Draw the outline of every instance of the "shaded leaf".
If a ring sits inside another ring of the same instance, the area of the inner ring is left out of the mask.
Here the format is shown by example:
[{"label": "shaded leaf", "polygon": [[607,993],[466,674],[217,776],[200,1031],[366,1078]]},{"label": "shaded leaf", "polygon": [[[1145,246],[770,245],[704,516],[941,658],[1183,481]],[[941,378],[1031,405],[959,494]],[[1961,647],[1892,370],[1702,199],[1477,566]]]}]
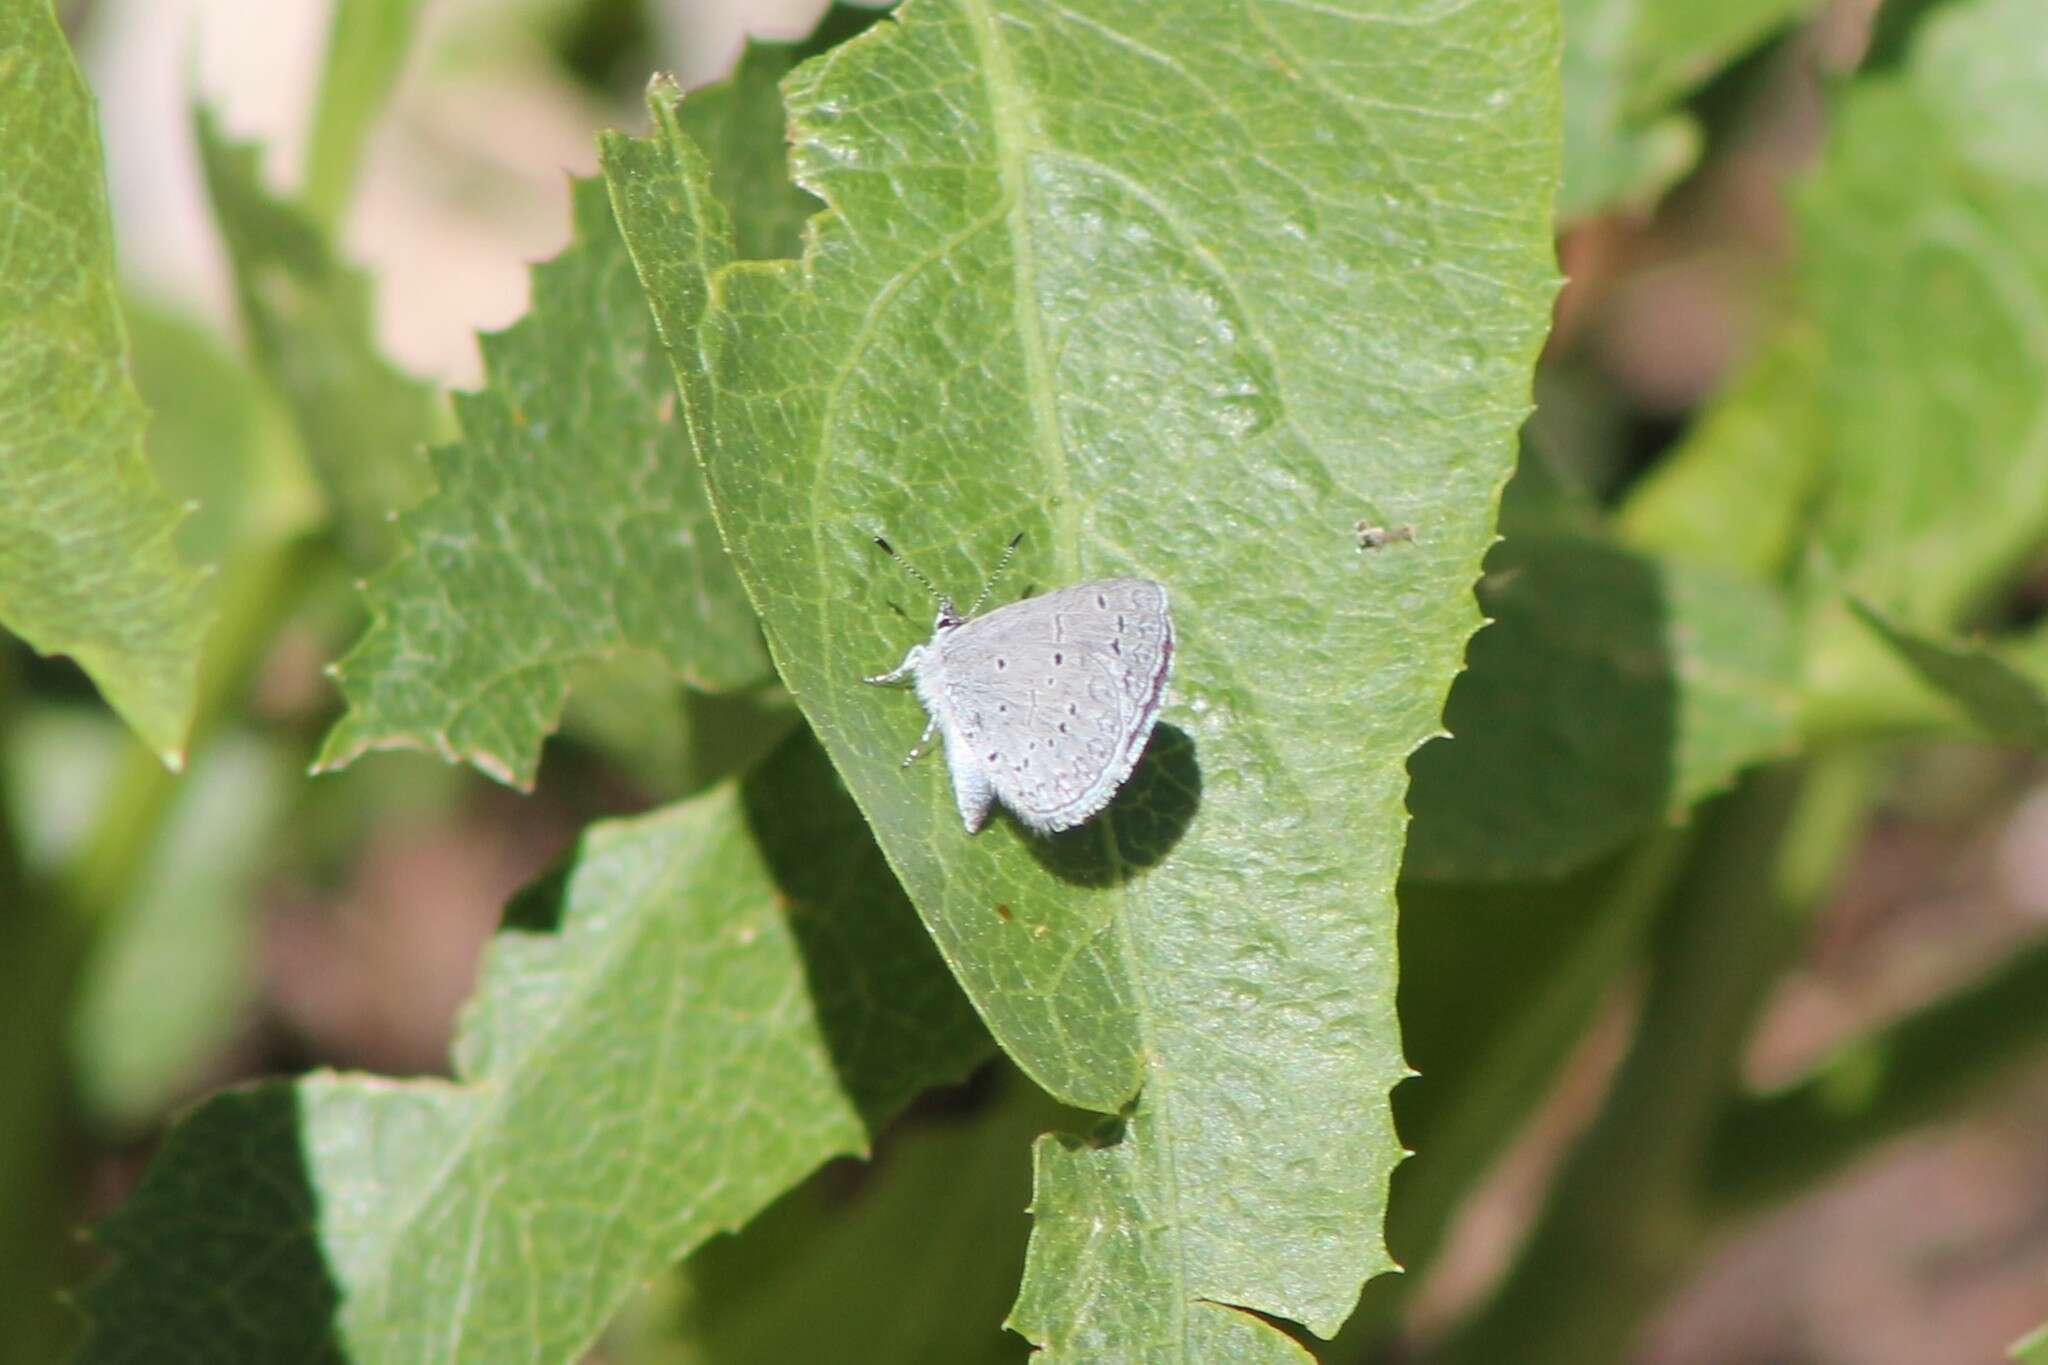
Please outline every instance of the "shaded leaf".
[{"label": "shaded leaf", "polygon": [[100,141],[92,101],[49,3],[32,0],[0,9],[0,211],[9,226],[0,237],[0,622],[42,653],[71,655],[136,734],[172,768],[180,767],[196,698],[199,649],[209,618],[198,572],[180,560],[173,543],[181,514],[159,486],[144,456],[145,411],[129,375],[126,334],[117,292]]},{"label": "shaded leaf", "polygon": [[1500,885],[1402,885],[1401,947],[1404,975],[1400,1007],[1409,1055],[1418,1073],[1395,1093],[1402,1139],[1417,1154],[1396,1171],[1389,1220],[1390,1244],[1408,1272],[1401,1287],[1409,1288],[1430,1263],[1456,1209],[1550,1089],[1592,1018],[1636,956],[1678,860],[1683,840],[1660,833],[1562,880]]},{"label": "shaded leaf", "polygon": [[559,1360],[576,1356],[639,1282],[714,1232],[739,1226],[826,1158],[864,1150],[877,1126],[918,1089],[959,1075],[986,1053],[986,1039],[937,961],[815,746],[787,744],[740,792],[729,785],[681,806],[592,828],[563,876],[543,882],[513,904],[457,1037],[455,1083],[324,1075],[231,1093],[207,1103],[172,1134],[131,1203],[99,1230],[116,1263],[83,1297],[96,1326],[85,1360]]},{"label": "shaded leaf", "polygon": [[1024,1359],[1030,1348],[1000,1326],[1022,1265],[1028,1230],[1030,1140],[1065,1114],[1018,1074],[1005,1068],[958,1091],[935,1094],[885,1135],[871,1167],[842,1162],[827,1167],[732,1238],[714,1239],[687,1262],[658,1310],[665,1320],[641,1327],[642,1346],[622,1352],[629,1365],[750,1365],[754,1362],[851,1360],[907,1365],[977,1365]]},{"label": "shaded leaf", "polygon": [[429,484],[419,448],[429,433],[432,409],[429,389],[392,368],[375,348],[367,280],[335,257],[325,232],[306,212],[271,195],[262,186],[257,148],[224,140],[210,111],[201,108],[195,121],[201,164],[232,272],[241,320],[253,362],[283,396],[351,554],[358,562],[375,563],[389,553],[389,516],[419,499]]},{"label": "shaded leaf", "polygon": [[692,795],[722,778],[747,771],[803,722],[786,693],[773,683],[742,692],[707,693],[688,688],[660,661],[634,653],[576,673],[562,724],[565,736],[592,745],[643,788],[669,801]]},{"label": "shaded leaf", "polygon": [[424,748],[524,788],[532,784],[543,738],[558,722],[574,668],[627,650],[646,651],[698,687],[735,688],[762,678],[768,667],[751,610],[726,561],[683,430],[670,374],[601,185],[589,181],[574,187],[575,246],[534,272],[534,302],[527,319],[482,342],[489,387],[455,401],[465,440],[433,452],[438,491],[400,521],[406,549],[367,590],[374,624],[334,672],[351,708],[328,735],[318,766],[336,768],[371,748]]},{"label": "shaded leaf", "polygon": [[[1334,1329],[1383,1255],[1377,1224],[1396,1144],[1384,1094],[1403,1072],[1392,1011],[1392,884],[1402,835],[1403,759],[1430,732],[1475,616],[1466,592],[1490,531],[1552,286],[1548,214],[1554,164],[1554,29],[1543,5],[1470,7],[1392,22],[1363,5],[1264,8],[1246,25],[1107,0],[1062,9],[929,0],[794,73],[787,83],[798,182],[827,203],[800,264],[744,262],[670,91],[655,91],[656,135],[604,144],[614,203],[675,362],[718,515],[784,676],[873,825],[948,960],[1012,1057],[1062,1101],[1129,1116],[1108,1146],[1041,1145],[1032,1262],[1015,1321],[1057,1357],[1300,1358],[1299,1347],[1232,1303]],[[1168,584],[1180,637],[1172,695],[1146,761],[1104,818],[1060,838],[1031,840],[1006,820],[966,837],[940,764],[899,766],[922,722],[912,699],[860,687],[926,631],[889,608],[917,591],[867,543],[876,532],[965,598],[1015,531],[1026,533],[1012,578],[1028,590],[1135,572]],[[1362,554],[1350,528],[1363,515],[1419,526],[1416,541]]]},{"label": "shaded leaf", "polygon": [[1746,578],[1633,554],[1594,536],[1566,533],[1510,537],[1490,553],[1478,596],[1493,624],[1475,638],[1445,714],[1450,737],[1430,743],[1412,760],[1414,821],[1403,871],[1412,880],[1475,881],[1562,876],[1685,812],[1754,763],[1790,751],[1798,719],[1796,640],[1778,595]]}]

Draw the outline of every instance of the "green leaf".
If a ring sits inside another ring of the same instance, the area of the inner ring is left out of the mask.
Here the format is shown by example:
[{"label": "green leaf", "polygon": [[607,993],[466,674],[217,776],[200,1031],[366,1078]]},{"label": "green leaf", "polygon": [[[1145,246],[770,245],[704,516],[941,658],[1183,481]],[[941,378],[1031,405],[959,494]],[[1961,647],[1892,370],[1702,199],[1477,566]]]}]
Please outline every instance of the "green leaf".
[{"label": "green leaf", "polygon": [[2048,1322],[2039,1327],[2012,1343],[2008,1349],[2008,1358],[2023,1365],[2048,1365]]},{"label": "green leaf", "polygon": [[1565,875],[1685,812],[1753,764],[1791,750],[1798,713],[1796,642],[1779,596],[1751,580],[1711,569],[1638,556],[1592,535],[1566,533],[1511,536],[1489,555],[1479,601],[1494,623],[1475,638],[1446,712],[1449,737],[1426,746],[1412,761],[1414,821],[1403,871],[1408,879],[1482,881]]},{"label": "green leaf", "polygon": [[1868,602],[1852,598],[1850,605],[1856,616],[1892,648],[1920,679],[1943,695],[1977,727],[1993,740],[2034,747],[2048,747],[2048,657],[2007,654],[1989,644],[1941,639],[1905,629]]},{"label": "green leaf", "polygon": [[426,387],[392,369],[375,348],[366,278],[337,260],[324,231],[305,211],[271,196],[262,186],[256,148],[225,141],[208,109],[197,113],[196,132],[204,175],[231,267],[241,319],[253,360],[284,398],[354,560],[375,564],[388,554],[391,515],[418,500],[429,486],[419,450],[431,426],[431,394]]},{"label": "green leaf", "polygon": [[769,668],[751,610],[727,563],[679,416],[672,379],[601,185],[584,181],[574,191],[576,246],[534,272],[533,310],[518,325],[482,342],[489,387],[455,401],[465,441],[433,452],[438,491],[399,522],[406,549],[368,588],[373,627],[334,671],[350,706],[324,744],[318,767],[340,767],[370,748],[411,747],[470,763],[504,783],[531,787],[543,738],[558,722],[574,668],[630,650],[646,651],[697,687],[732,689],[759,680]]},{"label": "green leaf", "polygon": [[1969,4],[1957,4],[1930,18],[1917,44],[1911,68],[1911,81],[1942,124],[1960,159],[1996,178],[2039,188],[2048,185],[2048,165],[2039,152],[2048,139],[2048,102],[2042,101],[2039,57],[2043,20],[2040,8],[2023,0],[1977,0]]},{"label": "green leaf", "polygon": [[1691,117],[1674,106],[1734,58],[1793,19],[1815,8],[1814,0],[1563,0],[1566,45],[1563,71],[1565,87],[1564,189],[1559,212],[1568,219],[1619,206],[1640,206],[1655,198],[1694,163],[1700,149],[1700,135]]},{"label": "green leaf", "polygon": [[148,441],[151,462],[167,490],[193,508],[178,528],[178,546],[188,561],[226,566],[232,576],[236,556],[259,546],[276,544],[317,527],[322,515],[319,490],[298,457],[289,425],[262,381],[226,350],[213,332],[185,316],[132,298],[127,308],[136,383],[153,415]]},{"label": "green leaf", "polygon": [[1782,329],[1711,403],[1680,444],[1668,453],[1630,490],[1615,519],[1616,534],[1633,548],[1767,580],[1778,580],[1794,565],[1808,533],[1811,508],[1819,493],[1821,441],[1816,392],[1821,357],[1819,339],[1809,325],[1795,321]]},{"label": "green leaf", "polygon": [[729,785],[676,808],[592,827],[565,874],[515,901],[458,1035],[453,1084],[328,1075],[231,1093],[209,1102],[174,1131],[130,1204],[99,1229],[116,1264],[82,1296],[96,1326],[84,1359],[563,1360],[579,1355],[638,1283],[714,1232],[739,1226],[828,1157],[865,1150],[878,1124],[920,1088],[961,1075],[988,1047],[813,744],[788,744],[740,791]]},{"label": "green leaf", "polygon": [[0,209],[9,227],[0,237],[0,622],[42,653],[71,655],[136,734],[173,769],[180,767],[196,698],[199,649],[210,617],[199,573],[180,560],[173,543],[181,513],[160,488],[143,454],[146,414],[127,369],[127,338],[118,301],[101,148],[92,100],[48,2],[29,0],[0,9]]},{"label": "green leaf", "polygon": [[610,763],[628,773],[641,788],[666,800],[683,799],[728,776],[747,771],[803,722],[794,705],[780,687],[771,683],[742,692],[706,693],[686,687],[663,663],[645,654],[629,654],[575,673],[563,719],[564,738],[592,745]]},{"label": "green leaf", "polygon": [[334,9],[327,42],[326,58],[307,159],[306,206],[331,231],[347,204],[368,135],[397,78],[414,32],[420,0],[341,0]]},{"label": "green leaf", "polygon": [[646,1307],[630,1341],[615,1332],[606,1342],[626,1365],[750,1365],[754,1362],[874,1361],[900,1365],[988,1365],[1025,1359],[1028,1345],[1000,1325],[1022,1267],[1028,1226],[1030,1140],[1067,1116],[1022,1077],[1005,1068],[958,1091],[935,1094],[883,1137],[871,1166],[834,1162],[733,1237],[713,1240],[683,1265],[673,1289]]},{"label": "green leaf", "polygon": [[787,166],[788,148],[780,81],[802,56],[825,50],[834,34],[875,21],[872,11],[850,11],[840,5],[829,12],[813,39],[794,45],[750,40],[730,79],[693,92],[679,114],[681,125],[703,152],[711,169],[713,188],[731,219],[738,255],[752,259],[790,258],[799,254],[804,223],[822,207],[817,199],[790,182]]},{"label": "green leaf", "polygon": [[1859,81],[1844,101],[1835,138],[1801,209],[1808,250],[1806,285],[1826,350],[1820,390],[1828,495],[1822,507],[1821,539],[1849,585],[1909,628],[1940,631],[1960,627],[2035,551],[2048,531],[2048,176],[2009,173],[2010,147],[2031,136],[2041,115],[2029,106],[1994,107],[1975,83],[1988,71],[2048,45],[2048,9],[2027,0],[1975,0],[1946,8],[1923,28],[1903,74]]},{"label": "green leaf", "polygon": [[[1555,29],[1542,4],[1496,5],[1392,22],[1362,4],[1262,9],[1251,24],[1104,0],[1066,8],[926,0],[786,81],[798,182],[827,202],[799,263],[741,261],[702,156],[679,125],[672,91],[656,89],[651,139],[607,138],[603,155],[620,221],[670,348],[720,521],[781,669],[955,971],[1010,1055],[1063,1102],[1126,1115],[1114,1142],[1041,1148],[1031,1269],[1015,1321],[1056,1357],[1301,1358],[1291,1341],[1230,1304],[1292,1317],[1327,1336],[1385,1257],[1377,1227],[1396,1144],[1384,1094],[1403,1073],[1393,1012],[1393,906],[1406,756],[1431,731],[1475,616],[1467,592],[1492,527],[1553,285],[1548,208],[1555,166]],[[1050,587],[1132,572],[1169,585],[1179,634],[1173,690],[1147,760],[1109,813],[1073,833],[1041,841],[1002,819],[974,838],[962,833],[942,765],[900,766],[923,721],[912,698],[861,687],[926,631],[889,607],[917,590],[867,542],[878,532],[964,599],[1021,529],[1017,584]],[[1351,528],[1361,515],[1418,526],[1417,540],[1362,553]]]}]

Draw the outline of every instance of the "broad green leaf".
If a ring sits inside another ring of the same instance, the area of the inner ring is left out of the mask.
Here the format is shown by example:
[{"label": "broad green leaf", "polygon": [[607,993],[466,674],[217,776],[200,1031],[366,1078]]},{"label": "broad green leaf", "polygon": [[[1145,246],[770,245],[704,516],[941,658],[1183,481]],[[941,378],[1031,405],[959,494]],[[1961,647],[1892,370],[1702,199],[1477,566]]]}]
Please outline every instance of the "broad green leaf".
[{"label": "broad green leaf", "polygon": [[231,735],[202,748],[179,790],[129,903],[116,908],[86,967],[72,1017],[74,1071],[82,1099],[95,1119],[117,1127],[141,1125],[194,1084],[199,1066],[230,1036],[253,995],[250,955],[258,877],[267,864],[295,776],[285,755],[245,735]]},{"label": "broad green leaf", "polygon": [[772,259],[798,256],[804,222],[822,207],[818,200],[789,181],[788,146],[780,81],[801,57],[825,50],[834,38],[875,21],[873,11],[850,11],[841,5],[830,11],[811,40],[795,45],[751,40],[729,80],[692,92],[680,115],[681,125],[702,150],[711,168],[713,188],[730,215],[738,255],[751,259]]},{"label": "broad green leaf", "polygon": [[1771,589],[1725,572],[1637,555],[1590,534],[1512,535],[1489,555],[1478,597],[1494,623],[1475,637],[1445,714],[1449,737],[1431,742],[1412,760],[1414,821],[1403,871],[1408,879],[1479,881],[1562,876],[1673,819],[1730,783],[1742,769],[1791,749],[1799,713],[1795,640],[1781,600]]},{"label": "broad green leaf", "polygon": [[282,394],[350,552],[359,563],[377,563],[389,552],[389,516],[416,501],[429,486],[420,447],[431,432],[431,392],[391,367],[375,349],[367,279],[337,259],[323,229],[304,211],[272,196],[262,186],[256,148],[226,141],[203,107],[195,120],[201,165],[231,267],[241,319],[253,361]]},{"label": "broad green leaf", "polygon": [[[1552,288],[1548,207],[1555,174],[1555,29],[1539,3],[1424,11],[1353,4],[1286,6],[1228,19],[1105,0],[1059,9],[976,0],[925,0],[785,81],[798,182],[827,203],[799,263],[741,261],[702,155],[679,126],[673,91],[656,89],[654,136],[604,143],[615,207],[673,357],[717,513],[780,667],[953,968],[1009,1053],[1061,1101],[1125,1116],[1113,1142],[1040,1148],[1032,1261],[1014,1321],[1056,1358],[1302,1358],[1291,1341],[1230,1304],[1290,1317],[1327,1336],[1385,1257],[1377,1225],[1396,1144],[1384,1094],[1403,1073],[1393,1012],[1393,905],[1406,755],[1432,731],[1475,616],[1467,593],[1493,522]],[[1135,572],[1169,585],[1179,638],[1172,693],[1147,760],[1109,813],[1065,837],[1034,840],[1002,818],[975,838],[963,833],[941,762],[900,766],[923,721],[912,698],[860,686],[926,634],[920,591],[868,544],[877,532],[966,599],[1016,532],[1025,534],[1007,593]],[[1419,527],[1416,541],[1360,552],[1351,525],[1365,514]]]},{"label": "broad green leaf", "polygon": [[175,1129],[131,1203],[99,1229],[115,1265],[82,1296],[96,1327],[84,1359],[553,1361],[576,1358],[638,1284],[712,1233],[741,1226],[826,1158],[865,1150],[880,1122],[922,1087],[963,1074],[987,1045],[813,744],[788,744],[740,790],[728,785],[684,805],[592,828],[566,872],[514,902],[458,1035],[454,1083],[327,1075],[226,1094]]},{"label": "broad green leaf", "polygon": [[48,2],[24,0],[0,8],[0,218],[9,225],[0,238],[0,623],[43,653],[71,655],[136,734],[172,768],[180,767],[196,698],[198,657],[208,618],[200,574],[180,559],[173,542],[181,514],[159,486],[143,453],[146,412],[129,376],[126,333],[118,300],[101,147],[92,100]]},{"label": "broad green leaf", "polygon": [[325,742],[318,766],[336,768],[370,748],[412,747],[472,764],[503,782],[530,787],[543,738],[559,721],[572,669],[628,650],[648,652],[695,686],[730,689],[761,679],[768,667],[752,612],[725,559],[686,437],[666,361],[600,184],[587,181],[574,187],[576,245],[534,273],[534,301],[527,319],[482,343],[489,386],[455,401],[465,440],[433,453],[438,491],[399,521],[405,550],[369,587],[372,627],[334,672],[350,705]]},{"label": "broad green leaf", "polygon": [[1665,455],[1629,493],[1614,519],[1617,536],[1636,549],[1767,580],[1779,580],[1796,561],[1818,491],[1820,441],[1815,390],[1820,362],[1818,339],[1811,327],[1796,321],[1785,326],[1706,409],[1682,443]]},{"label": "broad green leaf", "polygon": [[1820,384],[1828,495],[1822,506],[1821,538],[1849,585],[1910,629],[1946,630],[1960,626],[2048,538],[2048,178],[2009,173],[2009,147],[2029,137],[2041,115],[2024,104],[1994,108],[1976,84],[1984,70],[2048,45],[2048,9],[2028,0],[1975,0],[1950,7],[1923,29],[1904,73],[1858,81],[1844,102],[1824,165],[1803,200],[1807,289],[1826,350]]},{"label": "broad green leaf", "polygon": [[1814,0],[1564,0],[1565,170],[1560,213],[1569,219],[1612,207],[1645,205],[1691,167],[1699,151],[1700,135],[1691,117],[1676,107],[1680,99],[1773,31],[1817,7]]},{"label": "broad green leaf", "polygon": [[[711,1241],[681,1267],[675,1286],[644,1308],[633,1341],[610,1339],[623,1365],[751,1365],[755,1362],[872,1361],[900,1365],[986,1365],[1024,1360],[1030,1348],[1000,1325],[1022,1268],[1028,1222],[1031,1139],[1068,1116],[1014,1071],[1002,1070],[993,1081],[931,1096],[945,1107],[921,1105],[883,1137],[871,1166],[842,1161],[827,1167],[736,1235]],[[964,1099],[972,1107],[963,1114],[951,1110]]]},{"label": "broad green leaf", "polygon": [[337,0],[330,25],[325,64],[307,158],[306,207],[331,230],[346,207],[369,133],[397,79],[413,35],[420,0]]},{"label": "broad green leaf", "polygon": [[2002,742],[2037,747],[2048,746],[2048,665],[2048,658],[2005,652],[1990,644],[1942,639],[1903,628],[1867,602],[1852,599],[1851,609],[1921,680],[1944,696],[1987,736]]}]

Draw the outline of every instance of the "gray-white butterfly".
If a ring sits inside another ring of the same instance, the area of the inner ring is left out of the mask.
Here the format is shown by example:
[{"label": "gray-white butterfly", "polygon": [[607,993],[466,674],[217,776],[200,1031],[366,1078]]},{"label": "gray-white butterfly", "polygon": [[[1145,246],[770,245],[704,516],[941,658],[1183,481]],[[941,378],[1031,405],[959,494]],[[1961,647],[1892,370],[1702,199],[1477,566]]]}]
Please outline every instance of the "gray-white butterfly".
[{"label": "gray-white butterfly", "polygon": [[918,758],[935,732],[941,736],[959,813],[969,834],[983,828],[992,801],[1000,802],[1029,830],[1048,834],[1081,824],[1102,810],[1130,775],[1147,744],[1163,700],[1175,644],[1165,587],[1148,579],[1101,579],[1028,598],[980,616],[975,615],[1022,536],[1007,546],[994,574],[966,614],[878,536],[876,541],[939,599],[932,638],[910,649],[896,670],[863,680],[876,685],[911,681],[930,721],[904,765]]}]

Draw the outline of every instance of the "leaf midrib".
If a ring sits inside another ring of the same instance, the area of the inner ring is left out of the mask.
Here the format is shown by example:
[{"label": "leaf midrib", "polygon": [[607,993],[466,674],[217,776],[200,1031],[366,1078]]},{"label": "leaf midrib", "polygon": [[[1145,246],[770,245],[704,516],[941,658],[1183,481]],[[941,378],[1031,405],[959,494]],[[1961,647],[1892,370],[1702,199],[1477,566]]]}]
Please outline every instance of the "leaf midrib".
[{"label": "leaf midrib", "polygon": [[[1081,581],[1077,509],[1074,503],[1068,457],[1060,438],[1056,398],[1037,298],[1037,264],[1032,241],[1026,172],[1027,154],[1045,148],[988,0],[961,0],[979,52],[991,113],[994,147],[1003,193],[1003,215],[1008,219],[1013,275],[1012,307],[1033,421],[1034,446],[1046,471],[1053,511],[1054,560],[1063,582]],[[1174,1267],[1170,1309],[1181,1360],[1193,1360],[1189,1299],[1189,1266],[1175,1142],[1164,1110],[1168,1087],[1154,1039],[1153,1006],[1145,960],[1132,924],[1133,894],[1121,879],[1112,913],[1133,992],[1141,1065],[1140,1102],[1156,1108],[1157,1165],[1169,1210]],[[1102,840],[1114,868],[1125,871],[1113,813],[1103,813]]]}]

